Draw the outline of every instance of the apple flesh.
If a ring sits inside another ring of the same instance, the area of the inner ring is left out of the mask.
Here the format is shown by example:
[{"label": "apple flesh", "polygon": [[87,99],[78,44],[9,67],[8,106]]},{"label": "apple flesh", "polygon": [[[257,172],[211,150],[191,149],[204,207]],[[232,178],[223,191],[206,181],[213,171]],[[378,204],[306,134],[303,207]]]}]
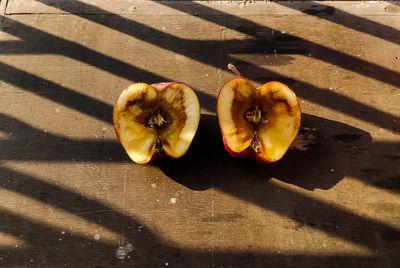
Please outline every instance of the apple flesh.
[{"label": "apple flesh", "polygon": [[238,158],[250,157],[258,162],[265,163],[269,163],[274,162],[282,158],[298,134],[301,118],[300,106],[295,94],[291,89],[282,83],[273,81],[265,84],[257,90],[248,80],[243,78],[238,74],[239,77],[228,81],[222,88],[218,96],[217,109],[217,114],[225,148],[231,156]]},{"label": "apple flesh", "polygon": [[138,164],[143,164],[151,162],[157,158],[166,156],[173,158],[178,158],[185,154],[189,147],[193,139],[198,127],[200,118],[200,106],[196,95],[192,89],[183,83],[173,82],[167,82],[150,85],[143,83],[136,83],[123,90],[114,107],[113,114],[113,121],[117,137],[131,159]]}]

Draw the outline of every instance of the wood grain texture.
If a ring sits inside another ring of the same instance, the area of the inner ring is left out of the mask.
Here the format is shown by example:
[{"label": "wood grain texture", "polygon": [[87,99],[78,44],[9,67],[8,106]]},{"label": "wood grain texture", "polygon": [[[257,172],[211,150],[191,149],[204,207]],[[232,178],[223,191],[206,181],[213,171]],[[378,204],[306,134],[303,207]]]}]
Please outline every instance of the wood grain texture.
[{"label": "wood grain texture", "polygon": [[[161,2],[139,1],[132,5],[130,1],[29,1],[9,0],[5,16],[0,16],[0,267],[198,267],[396,267],[400,262],[400,186],[400,126],[399,61],[400,26],[398,2],[300,2],[254,3],[181,1]],[[272,165],[260,166],[250,161],[230,158],[223,147],[215,111],[217,94],[222,85],[235,76],[225,67],[230,61],[256,86],[274,80],[287,84],[299,97],[303,114],[300,134],[314,140],[308,151],[289,151],[284,158]],[[203,110],[198,131],[187,154],[180,160],[163,160],[151,165],[141,166],[132,163],[116,139],[112,124],[112,107],[123,89],[134,82],[156,83],[166,81],[179,81],[187,84],[196,91]]]}]

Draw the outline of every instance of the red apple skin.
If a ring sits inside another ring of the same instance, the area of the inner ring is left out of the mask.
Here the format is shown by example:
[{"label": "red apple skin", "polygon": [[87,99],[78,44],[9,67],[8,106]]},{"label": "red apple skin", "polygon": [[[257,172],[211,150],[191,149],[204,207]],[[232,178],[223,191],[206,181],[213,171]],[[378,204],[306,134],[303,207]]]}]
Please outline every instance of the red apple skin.
[{"label": "red apple skin", "polygon": [[157,159],[162,158],[162,156],[159,156],[162,154],[158,154],[154,153],[152,156],[152,158],[146,163],[144,164],[149,164],[153,162]]},{"label": "red apple skin", "polygon": [[[220,125],[220,129],[223,142],[224,146],[226,150],[229,154],[230,155],[235,158],[244,158],[249,157],[249,150],[248,148],[241,152],[237,153],[232,151],[229,147],[225,139],[224,134],[222,131],[222,129]],[[225,83],[227,83],[233,80],[237,79],[238,78],[234,78]],[[219,99],[221,90],[218,94],[217,100]]]},{"label": "red apple skin", "polygon": [[[143,164],[149,164],[153,162],[157,159],[161,159],[166,157],[164,156],[167,156],[171,158],[174,158],[170,156],[165,153],[165,151],[160,152],[162,153],[154,153],[149,161]],[[115,128],[114,127],[115,133],[117,137],[118,142],[121,142],[120,139],[119,135]]]},{"label": "red apple skin", "polygon": [[258,153],[253,150],[248,148],[247,150],[251,150],[251,154],[250,157],[256,162],[262,164],[269,164],[273,162],[269,161],[266,159],[265,158],[261,152]]},{"label": "red apple skin", "polygon": [[[168,157],[174,159],[176,159],[175,158],[169,155],[163,150],[161,153],[154,153],[148,163],[151,163],[158,159],[162,159],[166,157]],[[165,90],[166,87],[175,82],[162,82],[153,84],[149,85],[151,86],[156,89],[156,90],[161,91]]]},{"label": "red apple skin", "polygon": [[224,146],[226,150],[232,157],[237,158],[250,158],[256,162],[262,164],[270,164],[271,162],[264,158],[263,154],[260,152],[258,153],[256,152],[250,147],[247,148],[241,152],[237,153],[232,151],[227,144],[223,134],[221,131],[222,135],[222,138]]},{"label": "red apple skin", "polygon": [[[262,153],[257,153],[250,147],[247,148],[241,152],[238,153],[231,150],[228,145],[224,136],[221,126],[220,125],[220,129],[223,142],[224,146],[226,150],[229,154],[230,155],[235,158],[250,158],[254,160],[256,162],[262,164],[269,164],[272,163],[263,157]],[[234,78],[225,83],[227,83],[233,80],[237,79],[238,78]],[[218,95],[217,99],[219,99],[220,91]]]},{"label": "red apple skin", "polygon": [[159,91],[163,91],[167,86],[173,83],[177,83],[175,82],[162,82],[153,84],[149,85],[151,86]]},{"label": "red apple skin", "polygon": [[[241,152],[238,153],[231,150],[228,145],[224,136],[221,126],[220,125],[220,129],[224,146],[226,150],[229,154],[230,155],[235,158],[245,158],[247,157],[260,164],[271,164],[272,162],[266,159],[261,152],[256,152],[250,147],[247,148]],[[241,77],[236,77],[226,82],[226,84],[233,80],[243,78]],[[219,99],[221,91],[220,91],[217,99]],[[256,88],[260,90],[261,87]],[[274,82],[276,81],[271,81]]]},{"label": "red apple skin", "polygon": [[245,158],[249,156],[249,150],[248,148],[241,152],[237,153],[232,151],[227,144],[227,143],[221,130],[222,136],[222,138],[224,146],[226,150],[232,157],[237,158]]}]

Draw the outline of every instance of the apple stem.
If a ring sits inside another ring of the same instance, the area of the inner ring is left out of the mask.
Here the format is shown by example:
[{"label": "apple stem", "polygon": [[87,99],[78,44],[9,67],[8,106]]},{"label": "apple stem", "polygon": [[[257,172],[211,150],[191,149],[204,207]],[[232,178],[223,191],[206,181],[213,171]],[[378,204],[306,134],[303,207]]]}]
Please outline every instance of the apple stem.
[{"label": "apple stem", "polygon": [[232,63],[229,63],[227,67],[232,71],[240,78],[242,78],[242,75],[240,73]]}]

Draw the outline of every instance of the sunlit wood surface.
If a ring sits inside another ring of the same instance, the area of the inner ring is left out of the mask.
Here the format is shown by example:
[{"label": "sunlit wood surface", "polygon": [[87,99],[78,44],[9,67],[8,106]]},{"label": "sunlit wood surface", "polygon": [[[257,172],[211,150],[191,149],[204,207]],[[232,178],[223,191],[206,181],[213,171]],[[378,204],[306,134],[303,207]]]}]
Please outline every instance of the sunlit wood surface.
[{"label": "sunlit wood surface", "polygon": [[[400,2],[363,2],[171,1],[146,1],[0,0],[0,267],[399,267],[400,260]],[[302,110],[302,131],[316,138],[307,152],[291,150],[277,163],[261,166],[250,161],[230,158],[223,148],[215,111],[218,91],[234,75],[225,66],[231,62],[257,86],[275,80],[287,84],[299,97]],[[132,163],[116,139],[112,123],[112,111],[114,103],[123,89],[134,82],[156,83],[164,81],[181,81],[195,89],[202,107],[201,123],[190,150],[182,159],[159,161],[150,165],[139,165]]]}]

